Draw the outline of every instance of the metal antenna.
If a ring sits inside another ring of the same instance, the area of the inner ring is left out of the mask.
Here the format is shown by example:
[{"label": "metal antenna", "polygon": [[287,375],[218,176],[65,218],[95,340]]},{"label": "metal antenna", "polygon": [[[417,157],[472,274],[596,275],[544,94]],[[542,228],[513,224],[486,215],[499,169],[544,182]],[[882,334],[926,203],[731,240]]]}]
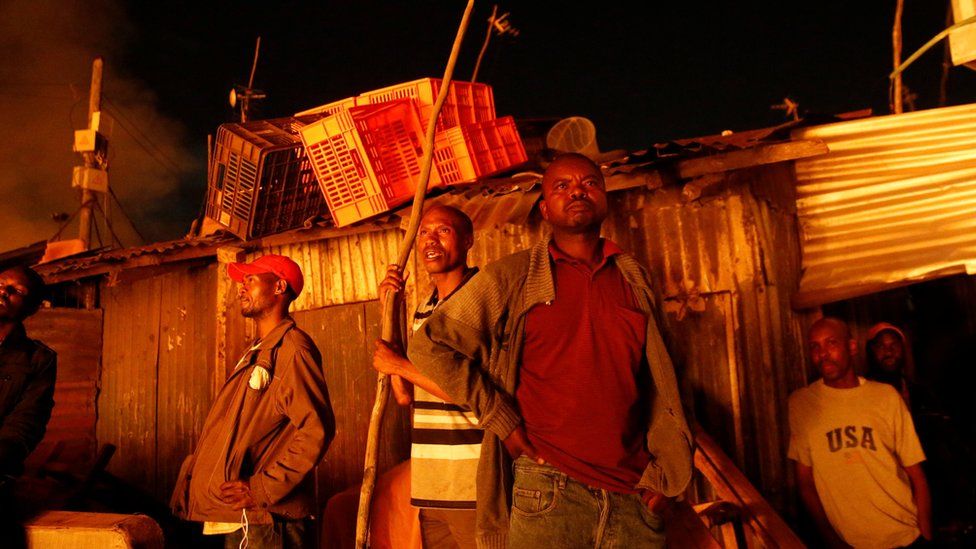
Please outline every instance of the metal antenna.
[{"label": "metal antenna", "polygon": [[230,92],[229,101],[232,108],[236,108],[240,102],[240,120],[242,123],[247,121],[250,113],[249,110],[251,100],[256,100],[265,98],[266,94],[262,91],[253,88],[256,69],[258,61],[261,41],[261,37],[257,36],[256,45],[249,79],[246,87],[238,85],[234,86]]}]

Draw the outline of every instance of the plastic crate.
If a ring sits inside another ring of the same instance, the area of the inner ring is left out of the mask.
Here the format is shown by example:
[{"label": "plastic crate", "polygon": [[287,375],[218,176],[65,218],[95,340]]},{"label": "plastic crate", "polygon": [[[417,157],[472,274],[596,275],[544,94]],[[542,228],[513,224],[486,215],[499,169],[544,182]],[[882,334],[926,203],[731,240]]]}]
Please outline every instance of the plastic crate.
[{"label": "plastic crate", "polygon": [[496,115],[493,97],[493,88],[489,85],[476,83],[472,85],[472,93],[474,109],[475,121],[481,122],[485,122],[496,119]]},{"label": "plastic crate", "polygon": [[504,118],[457,127],[438,133],[434,153],[435,164],[443,182],[450,185],[474,182],[478,179],[492,175],[524,162],[528,159],[511,116]]},{"label": "plastic crate", "polygon": [[357,97],[350,97],[306,110],[295,114],[295,116],[304,116],[317,114],[332,115],[342,110],[352,108],[357,106]]},{"label": "plastic crate", "polygon": [[224,124],[218,129],[208,183],[206,215],[244,240],[285,231],[302,226],[307,220],[324,212],[323,199],[298,133],[302,127],[325,116],[320,114],[249,122],[240,124]]},{"label": "plastic crate", "polygon": [[[341,227],[384,212],[412,198],[420,178],[424,133],[413,99],[401,99],[385,103],[345,110],[307,126],[301,130],[301,136],[310,159],[312,167],[336,226]],[[429,189],[439,185],[440,180],[436,168],[431,171]]]},{"label": "plastic crate", "polygon": [[[437,132],[468,123],[491,120],[495,116],[492,89],[486,84],[452,81],[451,89],[446,98],[436,125]],[[376,104],[406,98],[413,99],[417,102],[421,122],[425,130],[430,113],[439,93],[442,79],[425,78],[364,93],[357,98],[357,104]]]},{"label": "plastic crate", "polygon": [[526,162],[528,159],[526,151],[513,117],[508,116],[493,120],[485,125],[485,131],[489,146],[494,150],[500,147],[504,149],[506,157],[504,170]]}]

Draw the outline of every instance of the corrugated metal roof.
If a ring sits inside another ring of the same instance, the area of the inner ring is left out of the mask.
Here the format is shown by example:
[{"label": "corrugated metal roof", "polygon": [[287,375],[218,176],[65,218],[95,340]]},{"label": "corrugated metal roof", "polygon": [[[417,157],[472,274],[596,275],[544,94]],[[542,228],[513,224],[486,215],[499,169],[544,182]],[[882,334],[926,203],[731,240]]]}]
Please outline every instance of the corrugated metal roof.
[{"label": "corrugated metal roof", "polygon": [[143,256],[163,256],[176,253],[190,249],[216,248],[220,246],[238,240],[234,236],[221,232],[210,236],[161,242],[138,247],[110,250],[106,251],[98,250],[90,252],[86,255],[80,255],[39,265],[35,268],[42,276],[51,277],[68,274],[74,271],[83,271],[98,265],[125,264],[130,261]]},{"label": "corrugated metal roof", "polygon": [[831,151],[825,155],[796,162],[798,209],[802,236],[804,273],[795,305],[808,306],[871,293],[897,285],[976,269],[976,104],[832,124],[795,131],[796,139],[822,139]]}]

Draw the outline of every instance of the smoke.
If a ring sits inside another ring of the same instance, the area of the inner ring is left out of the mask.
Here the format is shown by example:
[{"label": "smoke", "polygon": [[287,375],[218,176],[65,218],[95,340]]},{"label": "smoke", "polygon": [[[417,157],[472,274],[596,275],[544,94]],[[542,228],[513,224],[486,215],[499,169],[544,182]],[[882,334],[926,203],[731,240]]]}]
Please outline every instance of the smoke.
[{"label": "smoke", "polygon": [[[62,224],[52,219],[54,213],[74,214],[80,205],[80,191],[71,188],[72,167],[82,163],[80,155],[72,152],[73,130],[86,127],[92,61],[97,55],[105,58],[102,111],[114,119],[109,138],[109,182],[124,209],[148,241],[177,238],[187,232],[186,213],[197,206],[176,208],[181,183],[194,173],[193,158],[186,146],[186,131],[180,123],[159,113],[155,95],[145,85],[124,72],[122,58],[133,29],[120,3],[107,0],[72,1],[6,0],[0,3],[0,212],[0,252],[51,238]],[[112,199],[107,197],[112,227],[126,246],[141,244]],[[77,215],[61,238],[78,238]],[[102,242],[109,244],[111,239],[104,224],[99,225]],[[183,219],[172,212],[183,210]]]}]

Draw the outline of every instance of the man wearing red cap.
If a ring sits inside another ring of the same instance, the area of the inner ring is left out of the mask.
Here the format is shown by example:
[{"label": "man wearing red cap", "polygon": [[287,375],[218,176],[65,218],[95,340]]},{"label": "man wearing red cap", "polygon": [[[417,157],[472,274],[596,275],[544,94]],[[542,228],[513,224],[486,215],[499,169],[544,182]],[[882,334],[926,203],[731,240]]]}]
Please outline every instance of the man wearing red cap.
[{"label": "man wearing red cap", "polygon": [[239,284],[238,296],[243,316],[254,320],[258,338],[246,351],[217,396],[204,425],[195,453],[184,461],[171,503],[174,513],[183,519],[204,522],[204,534],[226,534],[226,547],[237,547],[245,537],[250,548],[309,547],[312,530],[304,523],[314,510],[312,478],[309,474],[321,460],[335,433],[335,422],[324,377],[320,352],[310,337],[296,326],[288,311],[290,304],[300,295],[304,282],[300,267],[291,259],[277,255],[265,255],[250,263],[231,263],[227,274]]}]

